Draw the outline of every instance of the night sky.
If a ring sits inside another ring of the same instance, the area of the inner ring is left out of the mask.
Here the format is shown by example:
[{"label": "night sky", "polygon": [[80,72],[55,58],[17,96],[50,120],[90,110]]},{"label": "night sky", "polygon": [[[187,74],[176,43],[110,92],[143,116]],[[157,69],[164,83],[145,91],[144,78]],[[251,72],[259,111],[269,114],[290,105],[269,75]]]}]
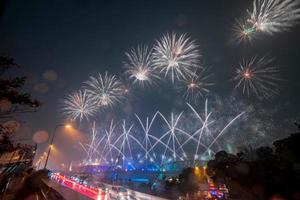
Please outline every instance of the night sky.
[{"label": "night sky", "polygon": [[[4,1],[0,23],[0,53],[6,54],[15,58],[17,63],[23,67],[17,72],[28,76],[27,90],[44,104],[37,112],[21,118],[25,122],[20,130],[21,138],[30,138],[37,130],[45,130],[51,133],[56,124],[64,120],[59,112],[59,103],[64,95],[81,87],[82,83],[87,80],[90,75],[107,72],[116,74],[123,79],[125,52],[141,43],[151,45],[164,34],[168,32],[186,33],[199,44],[202,55],[202,64],[210,67],[213,74],[212,81],[216,84],[211,89],[211,98],[217,95],[223,100],[235,94],[237,99],[260,109],[271,110],[276,108],[277,112],[272,113],[271,117],[276,121],[282,122],[282,127],[291,126],[280,130],[282,136],[289,134],[286,130],[293,126],[293,121],[297,119],[300,109],[300,83],[299,79],[300,67],[299,53],[300,49],[300,25],[294,27],[289,31],[259,38],[252,44],[244,45],[232,42],[232,27],[236,19],[244,16],[247,8],[251,7],[252,0],[166,0],[162,1],[150,0],[133,0],[127,1],[105,0],[91,1],[69,0],[65,1],[55,0],[42,1],[34,0],[19,1],[15,0]],[[254,98],[248,98],[233,90],[234,84],[230,79],[234,74],[234,69],[243,58],[248,58],[257,55],[262,56],[266,55],[275,58],[274,62],[281,70],[280,95],[270,100],[260,101]],[[169,85],[165,84],[157,88],[139,89],[132,96],[130,102],[130,113],[152,114],[157,110],[161,110],[164,114],[185,109],[184,100],[180,99],[180,94]],[[59,136],[56,144],[61,152],[65,152],[70,161],[74,158],[79,158],[71,152],[77,151],[76,142],[63,136]],[[122,108],[116,108],[113,113],[121,116],[125,115]],[[44,151],[45,144],[40,146],[39,152]],[[105,114],[101,113],[98,118],[103,118]]]}]

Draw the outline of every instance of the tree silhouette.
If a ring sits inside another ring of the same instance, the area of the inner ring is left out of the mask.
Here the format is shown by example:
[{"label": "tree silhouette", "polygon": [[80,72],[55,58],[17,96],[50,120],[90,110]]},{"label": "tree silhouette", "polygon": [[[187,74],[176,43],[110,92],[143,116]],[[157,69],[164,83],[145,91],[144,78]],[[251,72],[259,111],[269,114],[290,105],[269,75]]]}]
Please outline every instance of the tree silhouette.
[{"label": "tree silhouette", "polygon": [[[241,199],[268,199],[274,195],[280,195],[288,199],[299,199],[300,189],[300,182],[299,184],[300,176],[300,153],[297,147],[300,143],[300,133],[296,133],[284,139],[273,142],[275,148],[267,147],[262,147],[246,152],[241,152],[236,155],[229,154],[224,151],[219,152],[215,155],[215,159],[208,162],[208,172],[215,182],[222,184],[223,183],[227,185],[231,194]],[[256,155],[246,155],[250,153]]]},{"label": "tree silhouette", "polygon": [[24,76],[17,76],[12,78],[7,76],[7,72],[15,68],[19,68],[19,65],[15,63],[14,59],[7,56],[0,56],[0,154],[6,151],[11,151],[14,149],[12,143],[9,138],[10,133],[11,135],[11,130],[5,127],[3,124],[5,121],[16,118],[20,114],[31,112],[35,112],[37,108],[42,104],[35,99],[33,99],[29,93],[23,92],[23,86],[25,85],[26,77]]},{"label": "tree silhouette", "polygon": [[15,117],[15,115],[30,112],[34,112],[40,106],[40,102],[32,98],[30,94],[22,91],[25,84],[26,78],[25,76],[19,76],[11,78],[5,76],[7,71],[20,66],[15,63],[14,59],[6,56],[0,56],[0,101],[2,105],[6,103],[11,105],[9,109],[1,110],[0,115],[0,119],[5,119]]}]

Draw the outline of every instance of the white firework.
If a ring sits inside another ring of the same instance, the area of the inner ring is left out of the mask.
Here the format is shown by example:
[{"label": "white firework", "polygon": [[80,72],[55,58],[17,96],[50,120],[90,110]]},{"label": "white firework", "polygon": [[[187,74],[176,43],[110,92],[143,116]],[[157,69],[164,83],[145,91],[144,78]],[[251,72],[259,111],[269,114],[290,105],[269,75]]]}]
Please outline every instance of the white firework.
[{"label": "white firework", "polygon": [[99,154],[98,150],[99,146],[102,142],[104,138],[103,137],[99,139],[99,135],[97,130],[96,128],[96,124],[94,121],[93,124],[90,133],[91,131],[91,135],[89,143],[85,143],[79,142],[79,144],[85,152],[86,154],[86,160],[91,161],[95,157],[98,152]]},{"label": "white firework", "polygon": [[299,23],[300,15],[300,1],[296,0],[253,0],[253,9],[250,11],[248,11],[248,15],[245,21],[237,24],[236,29],[239,40],[245,39],[251,41],[256,34],[261,32],[272,35],[272,34],[285,31],[289,29],[294,25]]},{"label": "white firework", "polygon": [[235,88],[242,87],[243,93],[249,96],[252,92],[259,98],[263,98],[267,99],[277,94],[278,94],[278,86],[276,82],[280,80],[279,75],[279,69],[272,64],[272,59],[267,59],[264,57],[260,58],[254,57],[249,60],[244,60],[236,70],[236,76],[232,79],[237,81]]},{"label": "white firework", "polygon": [[160,40],[156,41],[153,52],[153,61],[155,69],[160,73],[163,73],[165,77],[170,76],[173,84],[175,79],[180,80],[184,78],[193,76],[196,69],[200,68],[199,61],[201,56],[196,43],[188,37],[186,37],[186,34],[181,34],[179,37],[174,33],[170,34],[165,34]]},{"label": "white firework", "polygon": [[271,34],[275,32],[281,32],[288,29],[297,23],[300,18],[300,2],[297,0],[254,0],[253,5],[253,11],[249,13],[250,18],[247,22],[252,23],[256,30]]},{"label": "white firework", "polygon": [[[124,120],[122,124],[111,121],[109,127],[106,129],[102,126],[102,134],[97,131],[95,123],[93,123],[90,139],[88,143],[79,143],[87,155],[85,161],[92,162],[96,158],[97,163],[108,164],[115,166],[123,163],[123,169],[130,165],[140,167],[143,162],[146,166],[150,163],[159,166],[163,166],[168,163],[179,161],[194,161],[192,165],[198,162],[198,160],[206,160],[210,158],[214,155],[216,151],[225,147],[223,142],[231,138],[225,135],[231,127],[237,120],[241,120],[246,112],[241,110],[239,105],[238,115],[235,111],[229,114],[230,118],[214,118],[220,115],[214,111],[209,111],[208,106],[208,99],[205,103],[204,112],[199,112],[189,104],[186,105],[192,110],[185,115],[182,111],[178,114],[171,113],[169,119],[158,111],[150,118],[146,117],[144,123],[138,115],[136,115],[139,125],[133,131],[133,123],[129,123]],[[192,123],[187,126],[183,127],[188,121]],[[154,123],[158,123],[156,128],[153,128]]]},{"label": "white firework", "polygon": [[96,102],[99,107],[102,108],[110,107],[117,103],[120,103],[121,101],[124,97],[124,88],[122,84],[117,78],[115,75],[109,75],[106,72],[104,76],[99,73],[96,77],[91,76],[89,80],[85,82],[85,87],[87,91],[93,98]]},{"label": "white firework", "polygon": [[181,89],[184,91],[184,95],[185,99],[189,101],[193,101],[197,102],[198,98],[200,97],[204,97],[205,94],[209,93],[209,87],[213,85],[214,84],[208,81],[210,80],[208,80],[211,76],[211,74],[207,74],[207,70],[205,68],[198,73],[196,72],[194,76],[186,78],[182,83]]},{"label": "white firework", "polygon": [[97,107],[92,97],[88,94],[86,90],[78,90],[66,96],[64,100],[63,99],[62,111],[63,115],[72,120],[74,120],[79,119],[80,121],[84,119],[88,119],[87,120],[97,112]]},{"label": "white firework", "polygon": [[148,47],[146,46],[139,46],[135,49],[132,49],[129,53],[125,53],[127,60],[124,64],[126,71],[125,73],[128,74],[130,79],[133,79],[133,82],[136,83],[140,84],[141,86],[154,84],[156,80],[159,80],[159,76],[155,73],[153,65],[152,49],[148,49]]}]

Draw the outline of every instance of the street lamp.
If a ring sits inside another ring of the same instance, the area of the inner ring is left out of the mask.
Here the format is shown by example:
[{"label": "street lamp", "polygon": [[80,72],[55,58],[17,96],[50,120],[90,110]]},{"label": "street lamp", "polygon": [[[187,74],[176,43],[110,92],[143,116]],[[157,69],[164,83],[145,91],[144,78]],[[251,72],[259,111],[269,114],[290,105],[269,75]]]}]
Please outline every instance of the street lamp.
[{"label": "street lamp", "polygon": [[66,126],[64,127],[69,129],[73,127],[69,124],[67,124],[63,126]]},{"label": "street lamp", "polygon": [[54,132],[52,136],[51,141],[49,146],[47,155],[44,167],[44,169],[46,169],[48,161],[51,151],[51,150],[53,147],[53,143],[56,132],[58,128],[58,127],[62,127],[62,126],[66,128],[70,128],[73,127],[69,124],[57,124],[55,127]]}]

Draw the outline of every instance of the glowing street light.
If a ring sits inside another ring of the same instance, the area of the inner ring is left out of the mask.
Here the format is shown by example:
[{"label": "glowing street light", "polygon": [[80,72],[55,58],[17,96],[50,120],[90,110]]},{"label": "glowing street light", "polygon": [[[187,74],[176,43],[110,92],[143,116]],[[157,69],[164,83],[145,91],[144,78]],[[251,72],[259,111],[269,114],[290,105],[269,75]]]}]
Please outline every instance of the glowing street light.
[{"label": "glowing street light", "polygon": [[200,170],[198,166],[195,166],[194,171],[195,175],[200,176]]},{"label": "glowing street light", "polygon": [[44,167],[46,169],[48,161],[51,151],[51,150],[53,147],[53,143],[56,132],[59,126],[60,127],[64,127],[68,129],[72,128],[72,125],[70,124],[57,124],[54,129],[54,132],[52,136],[51,141],[49,146],[47,155]]},{"label": "glowing street light", "polygon": [[69,124],[67,124],[66,123],[65,128],[69,129],[73,127]]}]

